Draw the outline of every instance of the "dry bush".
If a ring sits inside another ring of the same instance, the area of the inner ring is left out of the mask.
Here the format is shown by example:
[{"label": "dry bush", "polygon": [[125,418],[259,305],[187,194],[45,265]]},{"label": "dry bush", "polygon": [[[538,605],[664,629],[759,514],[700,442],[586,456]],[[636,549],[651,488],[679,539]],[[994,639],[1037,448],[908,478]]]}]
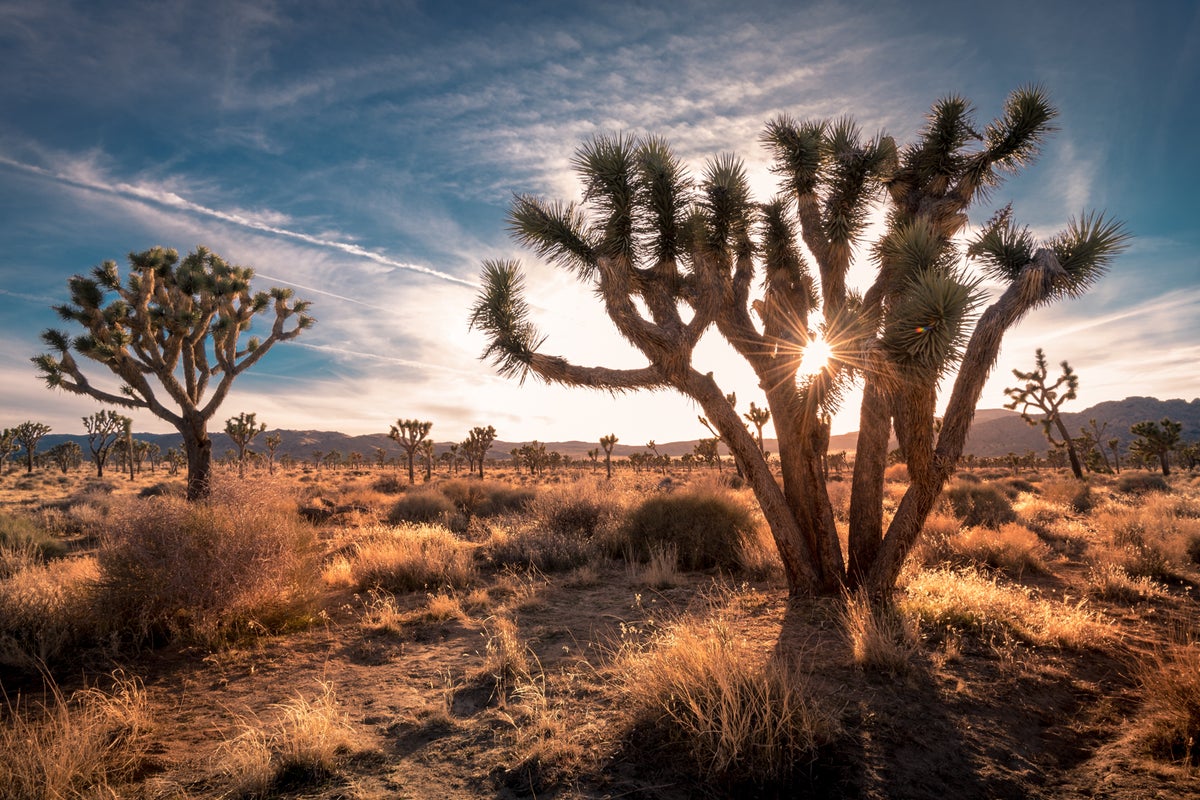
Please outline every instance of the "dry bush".
[{"label": "dry bush", "polygon": [[84,645],[102,639],[104,626],[96,600],[96,583],[99,573],[96,560],[90,556],[43,563],[35,559],[0,581],[0,664],[25,668],[38,668],[57,661]]},{"label": "dry bush", "polygon": [[1183,646],[1178,646],[1145,662],[1140,670],[1139,681],[1144,691],[1145,699],[1142,718],[1136,724],[1136,736],[1154,757],[1194,767],[1200,766],[1200,644],[1193,643]]},{"label": "dry bush", "polygon": [[359,738],[338,705],[331,683],[321,682],[321,693],[310,702],[300,695],[275,707],[276,719],[265,724],[256,717],[244,718],[238,735],[222,744],[216,756],[217,767],[227,783],[229,796],[241,798],[259,798],[272,795],[280,788],[295,789],[323,782],[336,773],[344,757],[358,746]]},{"label": "dry bush", "polygon": [[442,587],[460,588],[469,585],[475,579],[474,545],[461,540],[441,525],[404,525],[396,527],[377,526],[367,530],[367,538],[356,546],[348,559],[348,569],[352,582],[360,589],[377,588],[392,592],[409,591]]},{"label": "dry bush", "polygon": [[137,637],[180,637],[210,644],[251,631],[277,631],[308,623],[316,601],[318,583],[313,532],[295,513],[293,501],[262,485],[218,482],[207,502],[191,503],[172,497],[133,499],[114,511],[99,551],[101,605],[123,630]]},{"label": "dry bush", "polygon": [[885,470],[884,477],[886,482],[893,483],[908,483],[910,479],[909,473],[906,464],[902,463],[889,465]]},{"label": "dry bush", "polygon": [[1142,495],[1153,492],[1171,492],[1171,487],[1163,476],[1155,473],[1140,472],[1136,473],[1126,472],[1117,480],[1117,488],[1120,492],[1129,494]]},{"label": "dry bush", "polygon": [[454,504],[444,495],[435,489],[427,487],[422,489],[407,492],[392,505],[386,520],[393,525],[408,523],[420,524],[448,523],[455,511]]},{"label": "dry bush", "polygon": [[519,525],[490,525],[488,539],[483,543],[482,553],[489,563],[497,567],[531,567],[546,572],[567,571],[581,566],[595,559],[600,553],[598,544],[585,536],[558,528],[534,526],[526,523]]},{"label": "dry bush", "polygon": [[940,630],[949,627],[962,630],[974,630],[986,635],[1009,634],[1032,644],[1083,649],[1100,646],[1111,638],[1111,627],[1085,606],[1086,602],[1068,603],[1040,598],[1031,589],[999,583],[996,579],[973,570],[939,569],[919,572],[910,576],[903,595],[898,601],[901,609],[929,627]]},{"label": "dry bush", "polygon": [[570,484],[550,487],[539,492],[528,504],[528,511],[538,527],[560,534],[578,537],[592,537],[605,528],[612,527],[624,511],[619,494],[595,480],[581,480]]},{"label": "dry bush", "polygon": [[1098,531],[1107,534],[1109,548],[1100,547],[1097,559],[1113,561],[1122,565],[1130,574],[1162,580],[1171,580],[1178,577],[1180,570],[1194,565],[1192,545],[1200,536],[1200,519],[1176,515],[1180,508],[1177,503],[1148,500],[1144,503],[1134,507],[1112,506],[1093,515],[1093,523]]},{"label": "dry bush", "polygon": [[954,514],[968,526],[999,528],[1002,524],[1014,521],[1016,516],[1011,503],[1005,494],[995,484],[989,483],[976,484],[964,482],[960,479],[952,483],[942,496],[952,509]]},{"label": "dry bush", "polygon": [[[66,547],[47,531],[39,526],[34,520],[24,516],[0,511],[0,551],[14,550],[21,551],[34,550],[42,558],[52,558],[61,556],[65,553]],[[2,556],[0,556],[0,578],[5,576]]]},{"label": "dry bush", "polygon": [[1145,576],[1132,576],[1121,564],[1109,562],[1094,565],[1088,572],[1087,581],[1087,591],[1090,596],[1117,602],[1129,602],[1166,596],[1166,587]]},{"label": "dry bush", "polygon": [[623,526],[621,551],[627,551],[640,560],[648,559],[654,546],[673,544],[677,547],[682,568],[690,570],[717,567],[731,571],[740,568],[743,562],[742,554],[747,541],[756,537],[754,516],[742,498],[730,490],[718,485],[698,485],[666,495],[652,496],[633,509]]},{"label": "dry bush", "polygon": [[865,670],[899,674],[907,672],[911,666],[911,659],[917,648],[916,632],[910,620],[897,612],[896,606],[876,604],[863,592],[846,595],[839,617],[839,623],[850,645],[853,664]]},{"label": "dry bush", "polygon": [[93,688],[76,692],[67,698],[51,683],[49,697],[38,703],[8,702],[5,719],[0,725],[0,800],[61,800],[74,797],[120,796],[115,787],[134,776],[142,766],[150,746],[149,734],[152,718],[141,683],[117,673],[112,691],[106,692]]},{"label": "dry bush", "polygon": [[[770,656],[733,633],[728,621],[718,618],[679,621],[643,649],[627,645],[620,651],[616,664],[622,692],[630,705],[631,719],[626,739],[649,738],[648,749],[660,764],[661,749],[683,770],[696,769],[700,780],[729,784],[784,784],[808,772],[824,747],[840,733],[835,714],[813,695],[791,660]],[[681,758],[671,758],[671,751],[680,752]]]},{"label": "dry bush", "polygon": [[940,562],[961,566],[982,566],[1016,575],[1026,572],[1045,572],[1044,556],[1046,549],[1035,533],[1019,523],[1010,522],[1000,525],[998,530],[980,527],[969,527],[961,529],[958,534],[944,539]]},{"label": "dry bush", "polygon": [[1073,513],[1080,514],[1085,514],[1094,509],[1097,504],[1096,498],[1092,492],[1089,484],[1075,480],[1060,480],[1046,483],[1041,488],[1041,496],[1047,501],[1055,504]]},{"label": "dry bush", "polygon": [[530,489],[515,487],[497,481],[468,479],[454,479],[438,484],[438,489],[453,505],[456,510],[467,518],[478,517],[492,517],[503,513],[520,512],[526,510],[535,497],[535,492]]}]

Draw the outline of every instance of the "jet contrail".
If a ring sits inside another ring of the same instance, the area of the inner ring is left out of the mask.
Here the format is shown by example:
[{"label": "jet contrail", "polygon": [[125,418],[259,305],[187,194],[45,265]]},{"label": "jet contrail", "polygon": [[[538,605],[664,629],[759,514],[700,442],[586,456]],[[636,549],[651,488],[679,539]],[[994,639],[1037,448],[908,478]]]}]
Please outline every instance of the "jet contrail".
[{"label": "jet contrail", "polygon": [[243,227],[299,241],[316,246],[336,250],[386,266],[419,273],[473,288],[478,288],[478,284],[422,265],[399,261],[356,245],[283,228],[237,214],[214,209],[188,200],[173,192],[126,183],[112,184],[84,177],[74,176],[19,161],[0,155],[1,164],[64,184],[127,198],[131,198],[216,219]]}]

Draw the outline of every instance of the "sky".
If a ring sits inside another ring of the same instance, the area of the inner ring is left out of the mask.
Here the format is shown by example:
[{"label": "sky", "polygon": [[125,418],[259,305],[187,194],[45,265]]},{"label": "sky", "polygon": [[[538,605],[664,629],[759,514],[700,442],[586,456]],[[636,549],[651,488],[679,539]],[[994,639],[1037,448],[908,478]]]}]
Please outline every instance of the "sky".
[{"label": "sky", "polygon": [[[932,102],[954,92],[972,100],[981,126],[1001,113],[1005,96],[1018,86],[1041,84],[1061,112],[1039,159],[970,213],[973,227],[1010,201],[1018,220],[1046,238],[1088,209],[1125,221],[1133,242],[1089,296],[1037,311],[1010,332],[979,406],[1001,407],[1013,368],[1030,369],[1039,345],[1053,364],[1067,359],[1081,378],[1074,410],[1132,395],[1193,399],[1200,394],[1200,243],[1195,184],[1200,175],[1200,4],[1193,2],[778,2],[344,2],[0,0],[0,427],[41,420],[58,433],[82,432],[81,418],[102,408],[98,401],[46,388],[29,359],[44,351],[39,332],[64,325],[50,307],[67,299],[67,279],[112,258],[125,270],[127,253],[161,245],[186,253],[200,244],[257,272],[255,287],[287,286],[312,303],[317,324],[239,377],[209,429],[246,410],[273,428],[383,434],[396,419],[430,419],[436,441],[458,441],[475,425],[494,425],[501,441],[595,440],[612,432],[626,445],[706,436],[693,402],[672,392],[612,395],[500,378],[479,357],[487,342],[467,325],[483,259],[520,259],[527,272],[528,298],[548,351],[583,365],[638,367],[646,362],[616,334],[590,290],[509,239],[504,216],[514,191],[574,201],[581,193],[569,160],[589,136],[620,132],[664,135],[696,174],[707,158],[730,152],[743,159],[758,200],[778,191],[758,135],[767,120],[783,112],[802,119],[853,115],[866,133],[887,132],[901,144],[913,140]],[[749,369],[712,333],[703,340],[693,363],[739,397],[739,411],[762,399]],[[835,434],[857,429],[858,399],[852,395],[834,420]],[[145,410],[134,410],[135,431],[172,430]],[[864,289],[871,270],[862,262],[851,276]]]}]

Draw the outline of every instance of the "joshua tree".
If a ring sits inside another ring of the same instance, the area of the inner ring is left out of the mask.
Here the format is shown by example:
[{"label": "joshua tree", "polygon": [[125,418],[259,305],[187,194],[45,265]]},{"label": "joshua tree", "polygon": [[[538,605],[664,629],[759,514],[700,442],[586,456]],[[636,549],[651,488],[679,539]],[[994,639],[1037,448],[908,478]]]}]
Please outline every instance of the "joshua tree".
[{"label": "joshua tree", "polygon": [[[580,366],[543,351],[544,339],[530,319],[519,264],[487,260],[470,324],[487,335],[485,354],[503,375],[618,392],[672,387],[696,401],[740,462],[772,531],[792,593],[837,593],[845,586],[866,585],[876,596],[888,593],[962,451],[976,404],[1007,330],[1035,308],[1082,293],[1099,277],[1127,239],[1120,225],[1089,213],[1041,245],[1003,209],[982,228],[966,253],[1004,288],[971,327],[983,297],[979,279],[969,276],[956,242],[972,205],[1036,155],[1056,113],[1040,88],[1025,88],[1011,94],[999,119],[980,127],[967,100],[950,96],[935,104],[915,142],[899,148],[888,135],[864,139],[852,120],[798,122],[785,116],[770,121],[763,136],[787,195],[762,205],[752,202],[744,168],[732,155],[712,159],[694,182],[666,142],[658,138],[598,137],[580,148],[573,161],[585,187],[583,204],[552,202],[524,195],[515,197],[508,217],[516,239],[577,276],[599,295],[618,332],[647,358],[645,366],[628,369]],[[693,350],[713,326],[749,363],[766,395],[778,439],[782,484],[777,482],[751,435],[709,371],[693,366]],[[829,418],[850,382],[861,378],[864,396],[851,497],[848,561],[841,549],[823,471]],[[889,436],[894,428],[912,480],[884,535],[883,484]],[[850,291],[845,280],[856,253],[867,253],[878,270],[864,295]],[[882,199],[888,207],[886,232],[872,245],[862,241],[871,208]],[[939,379],[958,369],[940,433],[933,429]],[[752,303],[751,291],[761,285],[765,294]],[[800,243],[816,263],[811,272]]]},{"label": "joshua tree", "polygon": [[743,415],[746,420],[755,426],[758,446],[761,453],[765,455],[765,446],[763,436],[763,428],[770,419],[771,415],[769,408],[758,408],[754,402],[751,402],[749,411]]},{"label": "joshua tree", "polygon": [[448,461],[448,465],[454,474],[457,474],[459,465],[459,457],[460,444],[456,443],[452,443],[448,446],[447,455],[449,456]]},{"label": "joshua tree", "polygon": [[1120,457],[1119,453],[1120,443],[1120,438],[1110,438],[1107,442],[1108,449],[1113,453],[1113,462],[1116,474],[1120,474]]},{"label": "joshua tree", "polygon": [[605,460],[607,479],[611,480],[612,474],[612,462],[611,458],[613,448],[618,441],[616,434],[611,434],[600,438],[599,443],[605,454]]},{"label": "joshua tree", "polygon": [[478,476],[482,479],[484,475],[484,467],[487,454],[495,440],[497,435],[495,427],[490,425],[485,427],[477,426],[470,431],[467,438],[461,443],[460,448],[472,465],[478,465]]},{"label": "joshua tree", "polygon": [[13,429],[13,441],[19,448],[24,450],[27,473],[32,473],[34,465],[37,446],[43,437],[52,430],[49,425],[27,421],[20,424]]},{"label": "joshua tree", "polygon": [[[198,248],[180,262],[177,251],[160,247],[129,255],[130,275],[123,286],[115,262],[109,261],[93,269],[91,277],[78,275],[69,280],[71,302],[54,308],[64,320],[82,324],[85,333],[72,339],[66,331],[46,330],[41,338],[52,351],[32,359],[48,385],[128,408],[144,408],[174,426],[182,436],[188,464],[187,498],[194,501],[209,496],[212,449],[206,426],[227,395],[234,379],[258,362],[276,343],[294,338],[315,321],[306,313],[309,303],[292,299],[291,289],[274,288],[267,292],[251,293],[252,268],[231,265],[205,248]],[[75,353],[101,363],[125,383],[117,394],[93,385],[76,360]],[[266,338],[252,337],[239,348],[241,334],[250,329],[255,317],[271,310],[275,318]],[[117,296],[106,303],[109,292]]]},{"label": "joshua tree", "polygon": [[419,451],[425,466],[425,482],[427,483],[431,480],[435,451],[434,443],[430,440],[425,440],[420,443]]},{"label": "joshua tree", "polygon": [[20,446],[16,443],[15,434],[15,429],[7,428],[0,431],[0,474],[8,470],[8,458],[20,450]]},{"label": "joshua tree", "polygon": [[1182,424],[1164,417],[1161,422],[1145,421],[1134,424],[1131,428],[1131,433],[1139,438],[1133,443],[1133,447],[1148,461],[1152,457],[1157,457],[1164,477],[1170,474],[1169,453],[1180,443]]},{"label": "joshua tree", "polygon": [[719,451],[719,439],[715,437],[700,439],[694,447],[694,457],[699,461],[717,467],[719,472],[722,468],[722,464]]},{"label": "joshua tree", "polygon": [[389,437],[397,443],[405,453],[407,460],[408,474],[410,485],[415,484],[414,465],[415,455],[420,444],[430,432],[433,423],[429,421],[421,421],[413,419],[399,419],[396,424],[391,426]]},{"label": "joshua tree", "polygon": [[71,469],[78,467],[82,462],[82,449],[75,441],[66,441],[52,447],[47,453],[51,459],[61,470],[64,475]]},{"label": "joshua tree", "polygon": [[256,413],[241,412],[238,416],[226,419],[224,432],[229,436],[237,449],[239,479],[244,479],[245,473],[245,465],[248,448],[255,438],[266,430],[266,423],[256,423]]},{"label": "joshua tree", "polygon": [[264,438],[264,443],[267,449],[268,455],[267,457],[269,473],[273,475],[275,472],[275,464],[277,451],[282,442],[282,437],[280,433],[276,432],[268,435]]},{"label": "joshua tree", "polygon": [[[1051,386],[1046,383],[1048,375],[1046,358],[1042,348],[1037,348],[1035,354],[1035,368],[1031,373],[1013,369],[1014,376],[1025,382],[1024,386],[1005,388],[1005,392],[1011,400],[1004,408],[1018,410],[1023,419],[1031,426],[1040,424],[1049,443],[1055,448],[1066,448],[1072,471],[1076,479],[1083,480],[1084,476],[1077,452],[1060,413],[1060,407],[1064,402],[1077,398],[1078,378],[1066,360],[1061,362],[1063,373]],[[1041,419],[1034,419],[1029,410],[1032,405],[1046,415]],[[1054,433],[1056,429],[1061,439],[1056,439]],[[1065,391],[1059,392],[1065,385]]]},{"label": "joshua tree", "polygon": [[131,425],[133,421],[112,409],[98,411],[93,414],[82,419],[88,438],[89,449],[92,455],[97,471],[97,477],[102,479],[104,467],[111,449],[118,437],[123,434],[127,421]]},{"label": "joshua tree", "polygon": [[598,465],[599,454],[601,452],[599,448],[592,448],[587,451],[587,457],[592,463],[592,472],[595,473]]}]

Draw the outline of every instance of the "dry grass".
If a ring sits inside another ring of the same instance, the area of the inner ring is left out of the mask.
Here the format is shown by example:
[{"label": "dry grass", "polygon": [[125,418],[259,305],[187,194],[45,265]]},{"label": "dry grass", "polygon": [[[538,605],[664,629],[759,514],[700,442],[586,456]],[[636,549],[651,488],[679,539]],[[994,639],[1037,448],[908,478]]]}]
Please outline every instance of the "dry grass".
[{"label": "dry grass", "polygon": [[332,683],[320,682],[321,692],[311,701],[298,694],[294,699],[275,706],[275,719],[266,723],[254,716],[244,719],[236,736],[222,744],[216,755],[217,771],[222,775],[230,796],[240,798],[264,798],[280,787],[296,788],[321,783],[336,772],[345,756],[359,746],[359,738],[339,707]]},{"label": "dry grass", "polygon": [[101,619],[96,602],[96,583],[100,573],[95,558],[81,557],[44,563],[32,556],[27,563],[0,582],[0,663],[28,669],[36,669],[55,662],[87,643],[99,641],[107,624]]},{"label": "dry grass", "polygon": [[937,569],[913,574],[898,602],[902,610],[916,618],[923,624],[938,630],[948,627],[976,631],[986,634],[1012,635],[1031,644],[1083,649],[1101,646],[1111,638],[1113,628],[1087,607],[1085,602],[1067,603],[1041,598],[1033,590],[1016,585],[1000,583],[997,579],[972,570]]},{"label": "dry grass", "polygon": [[641,560],[649,559],[652,547],[673,544],[677,546],[681,566],[685,569],[703,569],[717,567],[731,571],[741,569],[743,562],[743,552],[748,541],[757,539],[757,522],[744,497],[718,483],[695,485],[666,494],[652,495],[631,510],[623,527],[623,538],[616,553],[629,553]]},{"label": "dry grass", "polygon": [[136,637],[178,637],[212,644],[250,632],[283,630],[308,624],[316,601],[318,579],[312,530],[296,515],[292,501],[265,484],[216,483],[210,501],[193,504],[172,496],[130,500],[113,511],[99,551],[101,605],[123,630]]},{"label": "dry grass", "polygon": [[531,680],[531,670],[530,651],[527,644],[520,638],[516,624],[510,616],[495,616],[484,622],[486,640],[483,663],[478,672],[478,677],[494,683],[496,697],[503,703],[512,689]]},{"label": "dry grass", "polygon": [[642,565],[632,558],[628,561],[631,580],[634,584],[657,589],[667,589],[678,585],[684,580],[678,569],[678,547],[672,543],[652,546],[648,560]]},{"label": "dry grass", "polygon": [[525,522],[518,524],[488,524],[488,537],[482,547],[482,553],[489,563],[498,567],[530,567],[545,572],[558,572],[578,568],[600,557],[598,545],[591,537],[562,526],[550,527]]},{"label": "dry grass", "polygon": [[447,587],[461,588],[469,585],[477,577],[474,557],[475,545],[462,541],[443,526],[431,525],[377,526],[365,530],[366,539],[358,544],[343,565],[333,564],[334,574],[327,570],[325,576],[327,582],[336,580],[338,574],[345,575],[359,589],[377,588],[393,592],[414,591]]},{"label": "dry grass", "polygon": [[1184,765],[1189,768],[1200,766],[1200,644],[1193,644],[1175,647],[1145,662],[1140,671],[1139,680],[1145,695],[1143,714],[1136,727],[1136,736],[1154,757]]},{"label": "dry grass", "polygon": [[859,592],[845,596],[839,619],[839,623],[849,643],[853,663],[864,670],[900,674],[908,671],[911,666],[911,659],[917,648],[916,632],[910,619],[897,612],[895,606],[873,604],[865,593]]},{"label": "dry grass", "polygon": [[150,742],[151,714],[140,682],[117,673],[112,690],[86,689],[66,697],[51,683],[49,697],[37,704],[9,700],[6,719],[0,726],[0,800],[58,800],[75,797],[120,797],[117,787],[133,776],[143,764]]},{"label": "dry grass", "polygon": [[672,759],[685,770],[695,769],[702,780],[730,783],[749,782],[763,784],[786,781],[815,762],[821,749],[838,735],[836,716],[812,695],[792,662],[772,657],[734,634],[727,620],[718,617],[679,621],[644,649],[627,645],[618,653],[617,668],[621,690],[631,707],[630,736],[641,734],[660,739],[659,747],[683,752],[684,759]]},{"label": "dry grass", "polygon": [[1087,578],[1087,591],[1090,596],[1110,601],[1129,603],[1147,599],[1165,597],[1167,587],[1144,576],[1133,576],[1119,563],[1106,562],[1096,564],[1089,570]]}]

